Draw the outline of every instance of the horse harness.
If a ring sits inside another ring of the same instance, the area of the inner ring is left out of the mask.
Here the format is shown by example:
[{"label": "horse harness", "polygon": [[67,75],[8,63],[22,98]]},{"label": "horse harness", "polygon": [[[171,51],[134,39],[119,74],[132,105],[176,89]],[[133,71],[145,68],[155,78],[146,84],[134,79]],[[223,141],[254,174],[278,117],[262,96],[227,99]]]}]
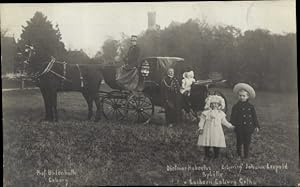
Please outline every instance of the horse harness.
[{"label": "horse harness", "polygon": [[82,89],[84,87],[84,83],[81,71],[80,72],[80,68],[78,64],[76,64],[77,69],[78,68],[80,79],[81,85],[80,83],[81,87]]},{"label": "horse harness", "polygon": [[[72,81],[66,78],[66,75],[67,63],[65,62],[56,61],[56,60],[53,56],[50,62],[49,62],[47,66],[42,73],[39,74],[34,76],[34,78],[39,80],[40,77],[48,73],[51,73],[58,77],[62,79],[61,82],[61,88],[63,88],[65,80],[71,83],[72,83]],[[63,73],[62,75],[52,70],[54,63],[62,64],[63,66]],[[84,86],[84,82],[82,74],[80,68],[78,64],[76,64],[76,66],[79,72],[80,84],[82,89]]]}]

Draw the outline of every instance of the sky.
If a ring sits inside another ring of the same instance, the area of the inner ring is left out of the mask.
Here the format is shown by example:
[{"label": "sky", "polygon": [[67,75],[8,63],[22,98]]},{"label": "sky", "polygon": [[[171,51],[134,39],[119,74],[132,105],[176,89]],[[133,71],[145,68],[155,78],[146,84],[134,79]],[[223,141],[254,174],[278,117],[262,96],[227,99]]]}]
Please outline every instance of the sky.
[{"label": "sky", "polygon": [[258,28],[267,29],[272,33],[283,34],[292,32],[296,33],[296,9],[295,0],[278,0],[276,1],[231,1],[227,2],[223,1],[176,2],[122,3],[53,3],[43,4],[39,3],[25,4],[0,4],[1,22],[1,29],[8,29],[8,35],[19,39],[22,32],[22,25],[27,26],[26,21],[30,20],[36,11],[41,11],[54,25],[58,24],[66,49],[78,50],[82,48],[91,58],[100,50],[104,41],[109,38],[120,39],[122,32],[129,36],[133,34],[137,35],[146,30],[148,26],[147,12],[156,11],[156,22],[162,30],[169,25],[172,21],[183,23],[191,19],[197,19],[204,20],[211,25],[232,25],[243,30],[253,30]]}]

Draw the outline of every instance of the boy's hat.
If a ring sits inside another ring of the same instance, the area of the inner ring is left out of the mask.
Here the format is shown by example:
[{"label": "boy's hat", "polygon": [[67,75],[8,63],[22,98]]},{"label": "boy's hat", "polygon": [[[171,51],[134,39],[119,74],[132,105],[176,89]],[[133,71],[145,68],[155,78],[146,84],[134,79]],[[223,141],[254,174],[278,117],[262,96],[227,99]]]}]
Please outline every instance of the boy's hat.
[{"label": "boy's hat", "polygon": [[225,109],[225,101],[221,96],[217,95],[210,95],[206,98],[205,103],[206,103],[204,109],[208,109],[210,108],[210,104],[213,103],[219,103],[221,107],[222,110]]},{"label": "boy's hat", "polygon": [[237,93],[241,90],[244,90],[248,92],[249,93],[249,97],[251,98],[255,98],[256,96],[254,89],[248,84],[244,83],[239,83],[234,86],[233,91],[235,94],[239,94]]}]

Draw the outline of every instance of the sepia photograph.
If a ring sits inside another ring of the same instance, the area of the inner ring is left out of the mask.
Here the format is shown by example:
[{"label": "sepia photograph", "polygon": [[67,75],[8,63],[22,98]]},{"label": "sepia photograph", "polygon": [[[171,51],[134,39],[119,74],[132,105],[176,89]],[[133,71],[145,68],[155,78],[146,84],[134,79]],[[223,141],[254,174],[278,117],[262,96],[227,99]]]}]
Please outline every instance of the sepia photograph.
[{"label": "sepia photograph", "polygon": [[3,186],[9,186],[129,186],[296,186],[300,186],[299,137],[296,20],[296,0],[286,0],[268,1],[259,1],[128,2],[28,3],[0,3],[2,103],[3,157]]}]

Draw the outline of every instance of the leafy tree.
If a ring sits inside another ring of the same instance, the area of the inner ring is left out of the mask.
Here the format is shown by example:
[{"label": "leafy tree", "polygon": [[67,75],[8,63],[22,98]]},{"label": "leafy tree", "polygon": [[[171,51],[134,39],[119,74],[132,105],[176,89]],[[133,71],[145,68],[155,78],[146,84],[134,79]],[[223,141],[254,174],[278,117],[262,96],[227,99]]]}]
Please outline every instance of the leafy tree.
[{"label": "leafy tree", "polygon": [[260,88],[264,87],[268,78],[266,73],[270,71],[270,59],[269,59],[271,47],[271,38],[268,30],[256,29],[258,30],[250,31],[250,30],[245,32],[244,35],[240,41],[239,46],[240,59],[239,57],[240,64],[239,67],[240,67],[238,71],[242,77],[239,78],[254,85],[254,87]]},{"label": "leafy tree", "polygon": [[297,85],[296,60],[296,38],[295,34],[278,35],[271,34],[270,31],[261,29],[249,30],[242,33],[240,29],[229,25],[217,26],[210,26],[205,21],[196,19],[191,19],[184,23],[180,23],[172,22],[169,26],[162,30],[148,30],[142,33],[138,40],[141,47],[142,57],[153,56],[176,56],[184,58],[187,64],[193,67],[197,79],[207,79],[210,72],[218,72],[222,74],[224,79],[228,80],[229,86],[233,86],[236,82],[246,82],[258,89],[269,90],[295,90]]},{"label": "leafy tree", "polygon": [[[252,30],[248,30],[242,33],[240,29],[230,25],[212,26],[208,25],[205,20],[191,19],[184,23],[180,23],[172,22],[169,26],[162,30],[146,30],[139,35],[137,42],[141,49],[141,58],[152,56],[175,56],[184,58],[188,66],[193,68],[197,79],[207,79],[213,72],[217,72],[222,75],[224,79],[228,80],[228,86],[232,87],[236,82],[244,82],[249,83],[257,89],[275,91],[296,90],[297,86],[296,57],[296,35],[291,33],[284,35],[279,35],[271,34],[270,31],[261,29]],[[102,48],[103,52],[100,57],[106,61],[114,61],[114,57],[119,56],[122,60],[122,56],[126,55],[130,42],[129,37],[123,34],[121,41],[110,39],[106,40]]]},{"label": "leafy tree", "polygon": [[8,30],[7,28],[2,28],[1,26],[0,30],[1,28],[1,40],[5,37],[6,37]]},{"label": "leafy tree", "polygon": [[[126,56],[131,45],[130,38],[131,37],[125,34],[126,33],[121,33],[121,38],[118,42],[118,44],[117,55],[119,59],[119,63],[123,63],[124,60]],[[141,40],[139,37],[137,42],[138,44],[138,46]]]},{"label": "leafy tree", "polygon": [[109,63],[114,63],[115,59],[115,58],[118,54],[119,42],[116,40],[109,38],[111,39],[107,39],[104,43],[102,47],[103,55],[103,59],[107,65]]},{"label": "leafy tree", "polygon": [[160,35],[159,31],[153,30],[148,30],[140,36],[137,41],[139,46],[141,50],[140,58],[142,58],[152,56],[157,56],[161,55],[160,52],[160,46],[161,48],[160,41]]},{"label": "leafy tree", "polygon": [[7,34],[9,30],[6,28],[1,27],[0,30],[1,28],[1,73],[3,74],[7,73],[16,72],[16,68],[18,64],[16,56],[17,54],[17,45],[14,37],[9,37]]},{"label": "leafy tree", "polygon": [[273,65],[274,68],[276,68],[276,75],[278,86],[279,89],[283,91],[293,91],[297,90],[297,59],[296,34],[292,33],[289,33],[284,36],[273,36],[277,39],[275,39],[276,43],[274,52],[272,52],[273,59],[275,59],[276,64]]},{"label": "leafy tree", "polygon": [[91,63],[104,63],[104,61],[102,57],[103,55],[101,51],[97,51],[95,55],[91,60]]},{"label": "leafy tree", "polygon": [[52,24],[42,12],[36,12],[32,18],[27,22],[27,26],[22,26],[23,30],[19,42],[18,42],[21,49],[24,49],[25,44],[33,45],[36,51],[36,55],[34,59],[34,63],[41,63],[49,60],[51,56],[54,56],[56,59],[65,60],[66,54],[66,50],[64,44],[61,40],[62,38],[57,24],[54,29]]}]

